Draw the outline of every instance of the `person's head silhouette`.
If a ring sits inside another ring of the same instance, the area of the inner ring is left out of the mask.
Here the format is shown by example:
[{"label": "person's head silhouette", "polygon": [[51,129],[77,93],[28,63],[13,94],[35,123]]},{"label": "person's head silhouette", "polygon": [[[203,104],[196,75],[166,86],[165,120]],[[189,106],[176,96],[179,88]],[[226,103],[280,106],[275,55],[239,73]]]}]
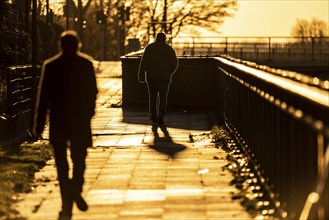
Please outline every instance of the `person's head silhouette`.
[{"label": "person's head silhouette", "polygon": [[78,50],[80,46],[79,39],[77,33],[74,31],[70,30],[68,31],[64,31],[61,35],[60,40],[61,44],[61,48],[64,54],[75,54]]},{"label": "person's head silhouette", "polygon": [[159,42],[165,42],[166,40],[166,34],[161,32],[162,33],[158,33],[156,36],[156,41]]}]

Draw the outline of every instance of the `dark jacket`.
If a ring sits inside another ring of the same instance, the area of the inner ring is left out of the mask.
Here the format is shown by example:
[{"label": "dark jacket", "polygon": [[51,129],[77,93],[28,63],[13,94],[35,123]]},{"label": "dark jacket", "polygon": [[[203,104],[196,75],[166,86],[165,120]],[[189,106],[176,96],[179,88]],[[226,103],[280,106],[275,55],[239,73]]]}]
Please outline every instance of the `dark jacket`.
[{"label": "dark jacket", "polygon": [[44,62],[41,76],[37,102],[34,129],[37,134],[41,134],[44,128],[48,109],[50,113],[50,142],[53,144],[60,143],[65,139],[79,138],[79,144],[87,146],[91,146],[92,140],[91,134],[90,121],[94,113],[96,96],[98,91],[97,88],[95,75],[93,65],[90,57],[82,53],[78,53],[71,55],[67,55],[60,53]]},{"label": "dark jacket", "polygon": [[156,42],[149,44],[145,49],[140,64],[138,75],[140,81],[145,81],[145,71],[146,73],[146,80],[151,78],[154,79],[163,79],[171,83],[171,78],[172,74],[174,74],[176,70],[178,65],[178,61],[174,49],[165,42],[156,41]]}]

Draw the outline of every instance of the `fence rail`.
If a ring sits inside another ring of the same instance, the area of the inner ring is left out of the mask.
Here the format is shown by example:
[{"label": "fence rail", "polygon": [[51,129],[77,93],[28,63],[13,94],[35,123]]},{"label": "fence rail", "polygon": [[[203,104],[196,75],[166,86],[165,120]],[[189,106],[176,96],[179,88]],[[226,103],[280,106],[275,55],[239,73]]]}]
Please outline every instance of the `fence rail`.
[{"label": "fence rail", "polygon": [[[290,218],[298,218],[310,193],[315,192],[322,198],[317,208],[323,211],[324,215],[329,216],[328,203],[329,188],[328,181],[322,171],[329,164],[324,164],[325,152],[329,150],[329,81],[318,81],[313,78],[290,72],[292,79],[280,75],[276,72],[264,71],[262,67],[250,66],[246,63],[236,62],[237,59],[217,58],[220,87],[220,101],[219,106],[225,117],[227,125],[235,134],[244,149],[261,168],[260,173],[269,179],[268,185],[274,184],[272,190],[280,195],[280,199],[288,211]],[[316,192],[319,184],[315,179],[321,179],[321,184],[326,184],[326,188]],[[313,211],[312,216],[307,215],[311,218],[318,218]]]},{"label": "fence rail", "polygon": [[263,62],[301,62],[305,61],[310,62],[324,62],[328,63],[329,59],[329,37],[243,37],[202,37],[198,38],[194,37],[186,37],[182,38],[177,38],[173,39],[172,44],[178,55],[188,55],[192,56],[207,55],[221,55],[226,54],[234,57],[251,61]]}]

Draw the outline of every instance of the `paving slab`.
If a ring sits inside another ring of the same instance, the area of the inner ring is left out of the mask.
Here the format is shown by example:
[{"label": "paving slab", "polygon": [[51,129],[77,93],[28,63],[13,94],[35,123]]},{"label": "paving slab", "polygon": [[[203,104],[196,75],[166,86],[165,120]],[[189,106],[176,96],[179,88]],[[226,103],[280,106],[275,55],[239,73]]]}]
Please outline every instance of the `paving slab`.
[{"label": "paving slab", "polygon": [[[210,127],[207,112],[171,110],[167,112],[164,126],[153,125],[149,120],[149,114],[146,108],[136,109],[123,109],[118,107],[122,101],[122,95],[121,64],[117,62],[101,62],[96,64],[98,69],[97,80],[100,93],[98,97],[96,114],[92,122],[94,147],[88,149],[87,164],[85,175],[84,196],[89,205],[89,209],[85,212],[80,211],[74,206],[73,219],[78,220],[122,220],[148,219],[174,220],[244,219],[252,219],[237,199],[233,201],[232,196],[238,190],[229,184],[233,178],[230,172],[222,168],[227,164],[226,154],[223,150],[215,148],[209,135]],[[32,193],[21,195],[20,201],[16,206],[22,216],[31,220],[48,220],[57,219],[60,208],[60,197],[54,162],[52,158],[42,170],[35,175],[35,189]],[[190,135],[200,137],[191,142]],[[47,132],[43,135],[47,138]]]}]

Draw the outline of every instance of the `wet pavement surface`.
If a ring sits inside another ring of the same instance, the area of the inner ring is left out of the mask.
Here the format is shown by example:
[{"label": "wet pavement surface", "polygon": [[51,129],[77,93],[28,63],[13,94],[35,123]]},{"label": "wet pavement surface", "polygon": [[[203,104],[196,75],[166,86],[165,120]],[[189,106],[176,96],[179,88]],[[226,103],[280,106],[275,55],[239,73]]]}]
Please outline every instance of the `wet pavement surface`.
[{"label": "wet pavement surface", "polygon": [[[98,70],[97,79],[99,90],[96,114],[92,122],[94,146],[88,150],[87,165],[83,195],[90,208],[85,212],[81,212],[74,206],[73,219],[79,220],[138,219],[159,219],[178,220],[193,219],[197,220],[210,219],[252,219],[238,200],[232,200],[232,196],[238,190],[229,184],[233,178],[229,171],[222,169],[227,164],[226,153],[222,150],[217,148],[211,143],[209,118],[207,112],[195,111],[174,110],[170,109],[165,117],[165,125],[153,125],[149,119],[147,108],[121,109],[122,98],[121,62],[102,62],[95,65]],[[34,192],[20,196],[21,201],[15,205],[21,215],[29,219],[47,220],[57,219],[61,204],[54,160],[50,160],[40,172],[36,173]],[[190,136],[196,137],[192,142]],[[46,132],[43,137],[48,137]]]}]

